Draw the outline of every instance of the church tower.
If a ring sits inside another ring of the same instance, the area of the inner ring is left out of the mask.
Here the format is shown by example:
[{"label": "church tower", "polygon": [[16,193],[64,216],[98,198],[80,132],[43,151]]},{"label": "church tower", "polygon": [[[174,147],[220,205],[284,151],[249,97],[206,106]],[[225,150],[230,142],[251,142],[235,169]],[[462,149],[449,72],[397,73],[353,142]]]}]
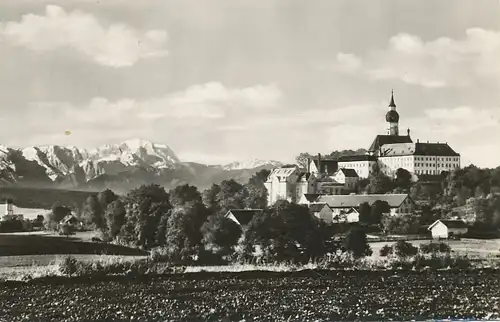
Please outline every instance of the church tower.
[{"label": "church tower", "polygon": [[389,106],[391,109],[387,112],[386,116],[386,120],[389,124],[389,134],[392,136],[398,136],[399,134],[399,115],[397,111],[396,110],[396,105],[394,101],[394,96],[392,90],[391,96],[391,100]]}]

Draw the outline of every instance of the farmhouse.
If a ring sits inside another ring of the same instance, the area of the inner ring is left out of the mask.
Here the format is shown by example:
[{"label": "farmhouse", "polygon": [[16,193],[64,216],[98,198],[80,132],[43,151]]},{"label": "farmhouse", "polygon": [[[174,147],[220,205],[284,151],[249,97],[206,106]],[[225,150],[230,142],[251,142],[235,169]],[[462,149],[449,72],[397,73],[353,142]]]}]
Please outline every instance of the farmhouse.
[{"label": "farmhouse", "polygon": [[378,200],[387,202],[390,208],[390,215],[404,215],[414,213],[415,205],[411,198],[406,194],[373,194],[371,195],[324,195],[317,198],[315,202],[318,203],[327,203],[334,213],[334,216],[349,212],[353,209],[357,209],[361,204],[367,202],[370,206]]},{"label": "farmhouse", "polygon": [[59,223],[59,225],[68,225],[72,226],[73,229],[81,229],[83,226],[83,224],[75,215],[71,214],[67,214]]},{"label": "farmhouse", "polygon": [[5,203],[5,212],[3,216],[2,217],[2,221],[13,220],[22,220],[24,219],[24,215],[23,214],[15,213],[14,209],[14,205],[12,200],[11,199],[7,199]]},{"label": "farmhouse", "polygon": [[428,230],[431,231],[432,237],[435,239],[439,239],[443,238],[446,239],[455,236],[459,236],[465,234],[468,230],[468,226],[464,221],[460,220],[438,220],[428,227]]},{"label": "farmhouse", "polygon": [[306,205],[310,205],[310,204],[315,202],[319,197],[323,195],[324,194],[303,194],[301,198],[299,200],[298,204]]},{"label": "farmhouse", "polygon": [[315,204],[311,204],[309,207],[309,212],[314,216],[330,224],[333,220],[333,212],[331,208],[325,203],[317,203]]},{"label": "farmhouse", "polygon": [[247,228],[254,216],[261,214],[263,210],[261,209],[231,209],[233,210],[229,210],[226,214],[225,217],[232,220],[236,223],[244,230]]}]

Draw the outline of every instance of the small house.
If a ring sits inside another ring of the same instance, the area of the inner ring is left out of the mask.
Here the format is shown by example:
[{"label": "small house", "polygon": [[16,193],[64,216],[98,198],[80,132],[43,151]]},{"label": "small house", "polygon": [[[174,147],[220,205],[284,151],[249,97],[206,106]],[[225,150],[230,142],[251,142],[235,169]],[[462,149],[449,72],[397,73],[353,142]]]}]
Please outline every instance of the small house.
[{"label": "small house", "polygon": [[247,228],[254,217],[254,216],[259,215],[261,214],[263,210],[261,209],[234,209],[230,210],[226,213],[225,217],[231,220],[232,220],[239,225],[242,229],[243,230]]},{"label": "small house", "polygon": [[333,212],[331,208],[325,203],[315,203],[309,205],[309,212],[314,216],[317,218],[322,220],[328,223],[331,223],[333,219]]},{"label": "small house", "polygon": [[67,214],[59,223],[59,225],[68,225],[72,226],[73,229],[77,230],[81,229],[83,225],[81,221],[74,215],[72,214]]},{"label": "small house", "polygon": [[456,236],[460,236],[466,234],[468,231],[468,225],[464,221],[460,220],[438,220],[431,224],[428,228],[432,235],[432,239],[447,239]]}]

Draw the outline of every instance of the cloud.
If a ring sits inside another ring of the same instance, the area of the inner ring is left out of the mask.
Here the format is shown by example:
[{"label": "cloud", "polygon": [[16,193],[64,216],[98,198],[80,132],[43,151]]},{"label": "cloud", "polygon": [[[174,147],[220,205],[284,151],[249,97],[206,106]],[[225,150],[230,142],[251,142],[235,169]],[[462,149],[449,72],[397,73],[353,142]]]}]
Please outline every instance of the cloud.
[{"label": "cloud", "polygon": [[486,30],[479,28],[466,29],[465,37],[461,39],[453,39],[445,37],[439,38],[426,42],[417,36],[405,33],[400,33],[390,38],[387,48],[380,50],[371,50],[363,58],[350,54],[338,53],[337,58],[337,66],[343,66],[343,70],[348,72],[359,71],[375,80],[385,80],[396,79],[408,84],[417,85],[429,88],[458,87],[470,86],[479,79],[500,83],[500,32]]},{"label": "cloud", "polygon": [[91,14],[76,10],[68,13],[61,7],[53,5],[46,5],[45,15],[27,14],[22,16],[19,22],[11,21],[0,25],[0,37],[11,43],[39,52],[44,52],[67,48],[70,48],[88,57],[99,64],[114,67],[124,67],[131,66],[141,59],[164,56],[168,53],[165,47],[167,39],[167,33],[163,30],[149,30],[142,32],[125,24],[115,23],[106,26],[102,24]]},{"label": "cloud", "polygon": [[[229,88],[218,82],[210,82],[205,84],[192,86],[182,91],[174,92],[158,98],[143,100],[138,100],[127,98],[113,101],[100,97],[96,97],[83,106],[78,106],[65,102],[43,102],[33,103],[22,114],[12,115],[12,120],[5,116],[3,122],[10,123],[22,117],[25,126],[30,128],[30,132],[20,130],[15,134],[10,130],[11,135],[34,144],[42,144],[37,140],[41,137],[60,137],[53,144],[68,139],[63,136],[65,129],[71,130],[73,137],[87,145],[108,143],[116,137],[123,139],[136,136],[155,137],[159,135],[179,135],[182,142],[182,136],[209,131],[218,127],[236,125],[245,126],[244,119],[254,117],[259,118],[280,107],[282,93],[275,84],[240,88]],[[2,127],[0,135],[8,130]],[[40,135],[31,137],[29,133],[36,133]]]}]

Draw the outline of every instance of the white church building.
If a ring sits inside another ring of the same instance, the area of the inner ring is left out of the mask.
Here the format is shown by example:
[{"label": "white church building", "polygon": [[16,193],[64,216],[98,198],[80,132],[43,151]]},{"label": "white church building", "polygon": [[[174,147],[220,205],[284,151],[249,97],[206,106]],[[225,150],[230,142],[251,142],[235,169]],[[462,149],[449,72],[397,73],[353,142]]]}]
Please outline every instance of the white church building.
[{"label": "white church building", "polygon": [[302,170],[297,166],[274,169],[270,174],[265,184],[268,191],[268,201],[271,205],[281,198],[293,202],[297,202],[302,199],[304,194],[317,194],[338,195],[352,193],[355,189],[357,181],[363,178],[368,178],[377,168],[388,176],[394,177],[399,168],[405,169],[417,177],[424,175],[439,175],[443,172],[450,172],[460,167],[460,154],[456,152],[446,143],[439,142],[435,143],[417,141],[413,142],[408,128],[406,135],[399,135],[399,114],[396,110],[396,106],[393,92],[389,104],[390,109],[386,114],[386,120],[389,126],[387,134],[376,136],[366,154],[360,155],[345,156],[335,160],[327,159],[322,160],[320,153],[316,159],[308,161],[307,169]]}]

